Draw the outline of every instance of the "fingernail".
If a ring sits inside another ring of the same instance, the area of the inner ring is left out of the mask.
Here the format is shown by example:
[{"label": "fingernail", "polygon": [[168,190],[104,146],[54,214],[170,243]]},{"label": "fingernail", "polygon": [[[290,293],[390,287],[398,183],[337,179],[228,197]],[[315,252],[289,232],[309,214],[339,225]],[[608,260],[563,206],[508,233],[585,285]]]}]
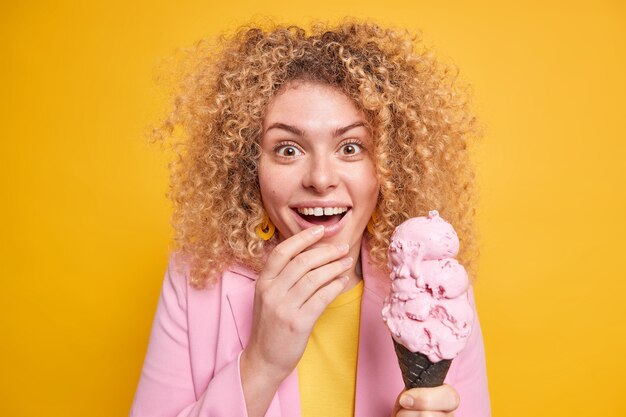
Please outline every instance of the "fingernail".
[{"label": "fingernail", "polygon": [[353,262],[353,258],[351,257],[347,258],[345,258],[341,260],[341,263],[345,266],[351,266]]},{"label": "fingernail", "polygon": [[413,406],[414,405],[414,401],[412,397],[408,395],[403,395],[400,399],[399,403],[400,403],[401,406],[405,408],[409,408]]},{"label": "fingernail", "polygon": [[339,244],[341,245],[337,245],[337,249],[341,252],[344,252],[348,250],[349,249],[349,245],[347,244]]},{"label": "fingernail", "polygon": [[314,235],[318,235],[324,231],[324,226],[320,225],[320,226],[313,227],[311,230],[311,234]]}]

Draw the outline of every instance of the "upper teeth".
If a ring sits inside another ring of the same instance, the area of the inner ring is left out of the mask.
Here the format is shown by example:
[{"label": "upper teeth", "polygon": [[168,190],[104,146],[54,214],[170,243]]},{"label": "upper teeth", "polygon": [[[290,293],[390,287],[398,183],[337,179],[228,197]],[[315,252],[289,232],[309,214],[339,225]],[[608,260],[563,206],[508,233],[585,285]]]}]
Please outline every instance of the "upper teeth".
[{"label": "upper teeth", "polygon": [[316,216],[329,215],[340,214],[345,212],[349,209],[346,207],[316,207],[312,208],[297,208],[298,213],[306,215],[312,215]]}]

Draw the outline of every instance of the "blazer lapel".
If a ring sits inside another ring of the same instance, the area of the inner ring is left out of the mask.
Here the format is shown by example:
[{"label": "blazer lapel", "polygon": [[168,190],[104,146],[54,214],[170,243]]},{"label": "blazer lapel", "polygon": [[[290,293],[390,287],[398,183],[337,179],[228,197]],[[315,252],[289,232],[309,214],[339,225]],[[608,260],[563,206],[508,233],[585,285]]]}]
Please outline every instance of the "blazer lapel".
[{"label": "blazer lapel", "polygon": [[355,406],[355,416],[362,417],[385,417],[390,415],[397,396],[404,388],[391,336],[382,318],[381,312],[384,299],[389,290],[390,280],[386,273],[373,265],[369,257],[369,246],[366,238],[364,235],[361,256],[364,285],[364,289],[361,307]]},{"label": "blazer lapel", "polygon": [[[248,345],[252,328],[253,309],[255,292],[255,281],[257,277],[256,273],[239,265],[228,268],[233,272],[250,278],[250,281],[244,285],[228,293],[227,297],[237,331],[237,333],[242,349]],[[267,411],[264,417],[301,417],[299,392],[299,388],[297,376],[297,369],[293,369],[295,370],[282,382]]]},{"label": "blazer lapel", "polygon": [[[255,292],[255,281],[253,277],[251,280],[244,285],[228,293],[227,297],[236,327],[237,333],[242,349],[248,344],[251,333],[253,313],[253,307]],[[235,272],[233,267],[232,271]]]}]

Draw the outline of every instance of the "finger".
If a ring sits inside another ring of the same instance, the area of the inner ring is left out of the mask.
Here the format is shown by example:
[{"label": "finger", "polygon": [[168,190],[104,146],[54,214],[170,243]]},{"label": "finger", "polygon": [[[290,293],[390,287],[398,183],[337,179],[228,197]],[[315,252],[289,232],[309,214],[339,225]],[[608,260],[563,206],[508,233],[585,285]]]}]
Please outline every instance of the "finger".
[{"label": "finger", "polygon": [[335,279],[326,285],[317,290],[302,306],[300,310],[304,316],[312,320],[317,320],[322,313],[326,308],[343,290],[346,286],[350,278],[346,276],[342,276]]},{"label": "finger", "polygon": [[305,249],[321,239],[324,233],[324,226],[315,226],[302,231],[278,244],[270,253],[263,271],[259,276],[259,280],[269,279],[273,279],[281,272],[288,262]]},{"label": "finger", "polygon": [[399,400],[404,397],[402,392],[397,398],[394,405],[391,415],[391,417],[422,417],[426,416],[449,417],[454,417],[454,412],[434,411],[419,411],[415,410],[405,409],[400,405]]},{"label": "finger", "polygon": [[[347,254],[350,246],[346,245],[327,245],[311,249],[301,253],[296,256],[286,265],[277,278],[280,279],[280,285],[285,292],[289,291],[296,284],[305,277],[307,280],[311,278],[311,273],[319,268],[338,260]],[[352,266],[353,261],[350,257],[349,266]],[[334,275],[335,277],[345,270],[343,270]]]},{"label": "finger", "polygon": [[293,302],[295,307],[299,308],[320,289],[337,277],[351,268],[354,262],[352,257],[347,257],[321,266],[306,273],[298,280],[294,284],[289,291],[289,299]]},{"label": "finger", "polygon": [[405,391],[401,396],[399,401],[401,406],[405,409],[424,411],[435,411],[450,412],[455,410],[459,405],[459,394],[449,385],[445,384],[441,386],[430,388],[415,388]]},{"label": "finger", "polygon": [[453,413],[442,412],[436,411],[420,411],[402,409],[396,413],[394,417],[454,417]]}]

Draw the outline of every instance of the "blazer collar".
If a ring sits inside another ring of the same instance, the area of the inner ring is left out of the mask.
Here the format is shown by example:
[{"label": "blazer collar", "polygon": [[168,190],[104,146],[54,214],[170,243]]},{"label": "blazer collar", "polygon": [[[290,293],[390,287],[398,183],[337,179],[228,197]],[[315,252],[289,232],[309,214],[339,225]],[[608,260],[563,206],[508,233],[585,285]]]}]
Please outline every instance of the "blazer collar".
[{"label": "blazer collar", "polygon": [[245,265],[237,263],[230,265],[227,269],[230,271],[242,276],[246,277],[252,280],[256,280],[258,277],[258,273],[253,270],[249,267]]}]

